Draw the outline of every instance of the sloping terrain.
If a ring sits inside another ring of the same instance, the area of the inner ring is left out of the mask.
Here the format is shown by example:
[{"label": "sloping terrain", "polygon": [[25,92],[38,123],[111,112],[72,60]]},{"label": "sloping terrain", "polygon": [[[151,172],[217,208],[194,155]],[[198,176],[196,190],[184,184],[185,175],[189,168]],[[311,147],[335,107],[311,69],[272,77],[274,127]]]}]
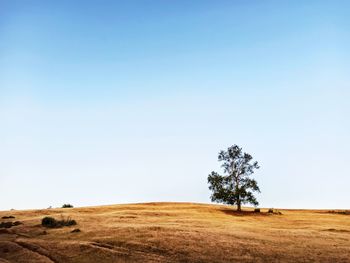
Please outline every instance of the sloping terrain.
[{"label": "sloping terrain", "polygon": [[[19,221],[23,223],[9,228],[0,228],[0,262],[62,262],[66,263],[73,262],[350,262],[350,215],[311,210],[281,210],[281,215],[267,213],[265,208],[261,213],[253,213],[251,209],[238,213],[226,206],[188,203],[146,203],[94,207],[14,211],[0,211],[0,218],[6,216],[14,216],[15,218],[0,219],[0,222],[12,222]],[[77,221],[78,225],[52,229],[41,226],[41,219],[45,216],[51,216],[57,219],[68,216]],[[78,227],[82,232],[70,232]]]}]

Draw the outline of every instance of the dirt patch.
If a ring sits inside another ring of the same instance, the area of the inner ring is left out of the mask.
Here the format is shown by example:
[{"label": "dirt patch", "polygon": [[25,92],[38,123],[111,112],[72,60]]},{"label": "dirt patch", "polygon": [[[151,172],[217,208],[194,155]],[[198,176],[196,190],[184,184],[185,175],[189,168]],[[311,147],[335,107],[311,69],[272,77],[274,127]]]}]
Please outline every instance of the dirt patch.
[{"label": "dirt patch", "polygon": [[3,234],[11,234],[11,232],[7,229],[2,228],[1,230],[0,228],[0,235]]}]

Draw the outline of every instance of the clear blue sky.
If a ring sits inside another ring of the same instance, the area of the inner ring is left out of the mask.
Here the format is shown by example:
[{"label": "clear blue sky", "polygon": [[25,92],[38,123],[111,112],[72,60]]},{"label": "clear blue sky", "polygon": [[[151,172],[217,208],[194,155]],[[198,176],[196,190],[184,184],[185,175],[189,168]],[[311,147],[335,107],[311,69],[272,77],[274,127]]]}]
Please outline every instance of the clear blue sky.
[{"label": "clear blue sky", "polygon": [[262,191],[258,198],[262,207],[315,208],[349,208],[350,120],[350,33],[350,1],[14,1],[0,1],[0,209],[42,208],[61,205],[68,202],[78,206],[132,202],[171,201],[210,202],[206,176],[213,170],[219,170],[217,152],[236,143],[255,157],[262,167],[255,175]]}]

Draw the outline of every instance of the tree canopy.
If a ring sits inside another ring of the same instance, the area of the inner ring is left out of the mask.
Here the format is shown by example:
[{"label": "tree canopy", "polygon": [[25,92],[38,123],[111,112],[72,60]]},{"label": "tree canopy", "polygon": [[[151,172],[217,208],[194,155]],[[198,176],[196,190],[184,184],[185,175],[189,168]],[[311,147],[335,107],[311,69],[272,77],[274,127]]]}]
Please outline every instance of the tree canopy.
[{"label": "tree canopy", "polygon": [[211,172],[208,177],[209,188],[212,192],[211,199],[214,202],[223,203],[233,205],[237,205],[237,210],[241,212],[241,205],[249,203],[257,207],[258,202],[253,193],[256,192],[260,192],[257,181],[251,178],[251,176],[254,172],[254,170],[259,169],[258,161],[253,161],[253,157],[249,154],[242,151],[241,147],[234,145],[227,149],[227,151],[220,151],[218,157],[218,161],[222,163],[221,167],[223,168],[224,175],[221,175],[214,171]]}]

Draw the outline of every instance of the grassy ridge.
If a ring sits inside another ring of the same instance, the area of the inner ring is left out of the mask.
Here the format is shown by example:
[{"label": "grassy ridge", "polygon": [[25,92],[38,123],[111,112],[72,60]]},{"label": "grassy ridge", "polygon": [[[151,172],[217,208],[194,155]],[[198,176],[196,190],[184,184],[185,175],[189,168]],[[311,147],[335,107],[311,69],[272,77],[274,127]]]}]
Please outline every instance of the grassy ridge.
[{"label": "grassy ridge", "polygon": [[[318,210],[280,210],[282,215],[267,213],[267,209],[262,209],[262,213],[254,213],[252,209],[247,209],[242,213],[237,213],[227,206],[185,203],[148,203],[65,209],[52,209],[0,212],[0,217],[12,215],[23,224],[0,231],[0,262],[48,262],[231,262],[235,261],[244,262],[298,262],[302,261],[323,262],[350,262],[350,216]],[[69,217],[77,221],[77,226],[48,229],[40,225],[41,219],[46,216],[59,217]],[[70,233],[76,227],[82,231]]]}]

